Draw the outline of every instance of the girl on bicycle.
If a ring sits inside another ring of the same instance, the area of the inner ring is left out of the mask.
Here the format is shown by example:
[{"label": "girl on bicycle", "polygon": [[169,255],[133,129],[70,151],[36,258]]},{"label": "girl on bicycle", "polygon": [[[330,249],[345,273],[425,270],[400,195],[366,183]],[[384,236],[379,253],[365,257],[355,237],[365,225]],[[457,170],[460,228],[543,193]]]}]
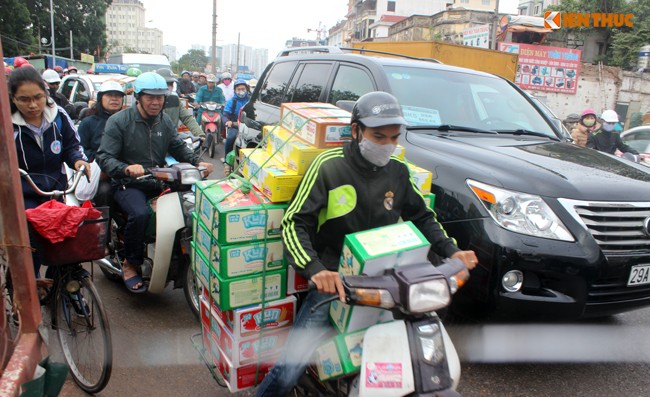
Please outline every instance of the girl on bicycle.
[{"label": "girl on bicycle", "polygon": [[[8,82],[14,135],[18,159],[18,164],[20,168],[30,173],[36,185],[44,191],[65,190],[67,183],[67,177],[63,166],[64,162],[70,167],[78,170],[84,165],[87,178],[90,176],[90,167],[73,124],[66,112],[55,104],[49,95],[47,86],[41,75],[33,68],[20,68],[13,71]],[[34,208],[48,200],[36,194],[26,182],[22,180],[22,191],[26,209]],[[36,276],[40,267],[38,255],[33,254]]]}]

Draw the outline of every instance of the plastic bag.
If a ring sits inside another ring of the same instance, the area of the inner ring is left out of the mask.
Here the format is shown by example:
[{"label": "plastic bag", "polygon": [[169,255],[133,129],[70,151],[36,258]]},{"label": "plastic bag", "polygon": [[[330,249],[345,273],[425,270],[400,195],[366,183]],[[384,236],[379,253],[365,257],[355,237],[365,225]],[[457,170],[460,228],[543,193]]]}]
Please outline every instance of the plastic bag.
[{"label": "plastic bag", "polygon": [[52,243],[57,243],[62,241],[67,238],[76,236],[81,222],[85,220],[96,219],[101,218],[102,212],[94,208],[85,206],[83,207],[69,206],[55,200],[51,200],[35,208],[26,210],[26,217],[33,227],[40,235],[48,240]]},{"label": "plastic bag", "polygon": [[97,192],[100,180],[101,170],[99,166],[96,161],[90,163],[91,174],[90,181],[83,177],[80,180],[75,191],[75,195],[78,200],[82,201],[89,200],[93,199]]}]

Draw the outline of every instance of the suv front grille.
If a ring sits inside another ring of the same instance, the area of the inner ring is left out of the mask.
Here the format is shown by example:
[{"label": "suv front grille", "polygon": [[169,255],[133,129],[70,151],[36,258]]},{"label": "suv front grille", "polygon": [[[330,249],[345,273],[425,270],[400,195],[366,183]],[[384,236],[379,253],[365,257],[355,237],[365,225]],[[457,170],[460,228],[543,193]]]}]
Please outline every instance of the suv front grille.
[{"label": "suv front grille", "polygon": [[650,231],[648,230],[650,218],[650,202],[590,202],[562,199],[558,199],[563,205],[590,233],[596,241],[605,255],[615,255],[641,253],[650,253]]}]

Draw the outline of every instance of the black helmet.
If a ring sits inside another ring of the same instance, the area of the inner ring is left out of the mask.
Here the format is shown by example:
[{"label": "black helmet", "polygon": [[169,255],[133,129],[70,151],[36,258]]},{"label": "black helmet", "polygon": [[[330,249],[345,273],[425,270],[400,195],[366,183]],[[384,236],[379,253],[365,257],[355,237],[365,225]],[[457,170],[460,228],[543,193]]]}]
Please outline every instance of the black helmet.
[{"label": "black helmet", "polygon": [[168,68],[161,68],[157,70],[156,69],[156,73],[160,75],[164,78],[167,83],[173,83],[178,81],[176,75]]},{"label": "black helmet", "polygon": [[357,99],[352,111],[351,122],[359,122],[365,126],[373,128],[388,125],[408,125],[403,116],[400,104],[394,96],[385,92],[375,91],[366,94]]}]

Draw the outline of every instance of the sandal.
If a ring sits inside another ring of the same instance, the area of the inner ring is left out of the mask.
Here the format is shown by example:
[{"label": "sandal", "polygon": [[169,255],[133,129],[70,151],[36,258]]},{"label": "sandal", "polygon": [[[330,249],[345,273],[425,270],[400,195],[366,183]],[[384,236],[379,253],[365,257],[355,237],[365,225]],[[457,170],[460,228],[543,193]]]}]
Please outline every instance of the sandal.
[{"label": "sandal", "polygon": [[[126,259],[122,265],[122,275],[123,281],[127,289],[132,293],[144,293],[147,289],[140,275],[136,273],[135,275],[127,279],[124,278],[124,268],[126,263]],[[141,284],[140,287],[134,289],[134,285]]]}]

